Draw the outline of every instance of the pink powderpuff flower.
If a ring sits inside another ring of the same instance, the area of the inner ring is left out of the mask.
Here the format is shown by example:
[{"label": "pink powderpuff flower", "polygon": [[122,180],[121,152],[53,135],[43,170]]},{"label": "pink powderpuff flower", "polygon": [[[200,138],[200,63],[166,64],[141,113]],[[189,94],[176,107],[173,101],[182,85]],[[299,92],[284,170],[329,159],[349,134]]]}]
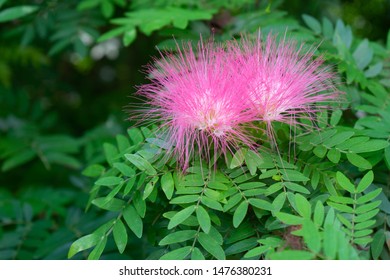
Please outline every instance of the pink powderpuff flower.
[{"label": "pink powderpuff flower", "polygon": [[268,132],[272,134],[271,127],[271,122],[275,121],[287,123],[293,126],[299,123],[298,118],[307,118],[314,121],[314,113],[320,110],[326,102],[331,102],[339,95],[333,83],[334,76],[328,67],[323,66],[322,57],[314,58],[314,48],[306,50],[304,45],[299,45],[294,41],[283,38],[278,42],[275,36],[269,35],[264,43],[259,34],[256,40],[251,41],[247,38],[243,38],[240,43],[234,42],[231,46],[230,50],[240,62],[241,74],[247,81],[246,95],[252,103],[252,107],[257,113],[259,120],[266,123]]},{"label": "pink powderpuff flower", "polygon": [[142,118],[161,121],[160,131],[171,148],[168,150],[168,154],[174,154],[184,171],[187,167],[192,156],[196,153],[209,160],[215,154],[238,148],[241,144],[251,147],[254,143],[246,129],[256,118],[256,112],[251,110],[246,96],[242,94],[247,87],[238,76],[236,64],[229,60],[229,54],[220,46],[213,42],[204,44],[201,40],[195,50],[189,43],[182,51],[178,46],[177,55],[163,55],[162,59],[156,60],[155,65],[149,67],[150,79],[151,83],[140,87],[138,91],[139,95],[146,97],[150,107],[143,112]]}]

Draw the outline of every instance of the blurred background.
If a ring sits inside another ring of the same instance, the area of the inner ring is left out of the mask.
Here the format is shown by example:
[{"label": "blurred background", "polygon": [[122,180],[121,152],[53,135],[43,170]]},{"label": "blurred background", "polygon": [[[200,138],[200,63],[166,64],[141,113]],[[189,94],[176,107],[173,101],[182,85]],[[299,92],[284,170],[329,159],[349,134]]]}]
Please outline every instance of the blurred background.
[{"label": "blurred background", "polygon": [[[85,213],[91,182],[88,172],[83,172],[86,166],[103,161],[104,157],[103,143],[115,141],[115,134],[123,133],[132,125],[127,119],[126,105],[132,102],[136,86],[146,82],[144,66],[152,61],[152,56],[158,56],[158,49],[169,49],[174,45],[173,36],[178,40],[197,39],[200,32],[206,38],[212,34],[219,40],[230,39],[245,31],[253,32],[260,28],[276,30],[288,28],[310,41],[321,42],[303,29],[302,14],[308,14],[321,21],[325,17],[334,23],[340,18],[345,24],[350,26],[354,35],[385,44],[390,26],[390,0],[325,0],[321,1],[277,0],[230,0],[226,1],[210,0],[156,0],[69,0],[65,1],[53,0],[10,1],[0,0],[0,244],[0,259],[65,259],[71,242],[94,229],[108,217],[93,209]],[[143,258],[148,248],[123,255],[114,252],[103,257],[107,258]]]}]

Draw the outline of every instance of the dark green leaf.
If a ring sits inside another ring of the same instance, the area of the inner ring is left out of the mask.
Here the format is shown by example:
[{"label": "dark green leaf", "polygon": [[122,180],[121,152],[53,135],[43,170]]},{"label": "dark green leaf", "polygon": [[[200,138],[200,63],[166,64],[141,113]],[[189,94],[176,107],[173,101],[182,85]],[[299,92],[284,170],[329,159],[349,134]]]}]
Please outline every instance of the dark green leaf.
[{"label": "dark green leaf", "polygon": [[197,233],[197,231],[193,230],[181,230],[183,231],[178,231],[170,234],[164,237],[159,243],[160,246],[168,245],[173,244],[180,243],[189,240],[194,239]]},{"label": "dark green leaf", "polygon": [[143,226],[142,220],[137,212],[132,205],[128,205],[124,210],[123,212],[123,216],[126,222],[129,227],[138,238],[142,238]]},{"label": "dark green leaf", "polygon": [[171,229],[180,224],[184,221],[189,217],[190,217],[193,212],[194,212],[196,207],[195,205],[192,205],[188,207],[183,209],[175,214],[171,219],[168,225],[168,229]]},{"label": "dark green leaf", "polygon": [[20,152],[19,152],[13,156],[4,161],[1,171],[7,171],[18,166],[28,162],[32,160],[36,155],[34,151],[30,150],[24,150]]},{"label": "dark green leaf", "polygon": [[192,247],[190,246],[186,246],[172,251],[164,255],[159,259],[162,260],[182,260],[186,258],[191,252]]},{"label": "dark green leaf", "polygon": [[117,220],[113,228],[113,234],[114,240],[117,246],[119,252],[122,254],[126,247],[128,238],[126,229],[124,225],[121,220]]},{"label": "dark green leaf", "polygon": [[123,182],[123,179],[119,177],[111,176],[107,176],[109,177],[103,177],[99,179],[95,182],[96,185],[105,186],[114,186],[119,184]]},{"label": "dark green leaf", "polygon": [[383,229],[379,229],[375,234],[372,241],[371,248],[371,253],[374,260],[378,259],[384,249],[384,246],[386,239],[385,233]]},{"label": "dark green leaf", "polygon": [[248,199],[249,204],[250,204],[255,207],[260,209],[269,210],[267,211],[272,211],[274,210],[273,207],[271,203],[265,200],[261,199],[253,198],[249,198],[251,199]]},{"label": "dark green leaf", "polygon": [[298,184],[291,182],[285,182],[284,184],[286,187],[288,189],[295,192],[298,192],[306,194],[310,194],[310,191],[306,188]]},{"label": "dark green leaf", "polygon": [[165,173],[161,178],[161,183],[162,189],[167,199],[171,199],[174,191],[174,183],[172,175],[169,171],[168,173]]},{"label": "dark green leaf", "polygon": [[194,247],[192,252],[191,255],[191,260],[205,260],[205,258],[201,251],[196,247]]},{"label": "dark green leaf", "polygon": [[283,179],[289,181],[300,181],[305,182],[309,180],[309,179],[300,172],[295,170],[291,170],[285,169],[286,170],[281,170],[281,172],[283,175]]},{"label": "dark green leaf", "polygon": [[113,145],[109,143],[104,143],[103,146],[105,156],[108,163],[109,163],[111,167],[116,160],[117,162],[118,157],[118,153],[119,153],[117,148]]},{"label": "dark green leaf", "polygon": [[199,195],[185,195],[183,196],[179,196],[174,198],[169,202],[172,204],[182,204],[191,203],[196,201],[200,198]]},{"label": "dark green leaf", "polygon": [[374,139],[363,143],[359,143],[349,147],[349,150],[354,153],[360,153],[371,152],[381,150],[389,146],[389,143],[385,140],[378,140]]},{"label": "dark green leaf", "polygon": [[135,154],[125,154],[126,159],[127,159],[139,169],[139,170],[144,171],[149,175],[156,175],[157,173],[155,169],[153,167],[147,160],[140,156]]},{"label": "dark green leaf", "polygon": [[199,204],[196,210],[196,215],[200,226],[204,232],[208,234],[210,230],[211,224],[210,216],[209,215],[205,209],[201,206]]},{"label": "dark green leaf", "polygon": [[223,211],[223,209],[221,205],[218,201],[216,201],[208,197],[204,196],[202,196],[201,201],[203,205],[208,206],[208,207],[219,211]]},{"label": "dark green leaf", "polygon": [[208,235],[202,232],[200,232],[198,238],[199,243],[200,243],[203,248],[217,259],[222,260],[226,259],[225,258],[225,254],[224,251],[221,246],[217,243],[217,241]]},{"label": "dark green leaf", "polygon": [[96,246],[91,252],[88,257],[88,260],[98,260],[103,252],[105,248],[107,241],[107,236],[104,236],[103,239],[100,240]]},{"label": "dark green leaf", "polygon": [[23,17],[34,12],[38,10],[39,7],[37,6],[31,6],[26,5],[22,6],[17,6],[5,9],[1,11],[0,12],[0,23],[3,22],[9,21]]},{"label": "dark green leaf", "polygon": [[275,214],[275,216],[281,221],[286,224],[291,225],[301,225],[303,222],[303,218],[301,217],[295,216],[287,213],[280,212]]},{"label": "dark green leaf", "polygon": [[93,200],[92,203],[93,204],[102,209],[112,211],[120,211],[124,208],[125,204],[126,203],[122,200],[117,198],[112,198],[111,200],[107,201],[105,197],[101,197]]},{"label": "dark green leaf", "polygon": [[233,218],[233,225],[236,229],[239,226],[245,217],[247,213],[248,207],[248,203],[247,201],[243,201],[237,208],[234,213]]},{"label": "dark green leaf", "polygon": [[117,163],[113,163],[113,167],[120,171],[122,174],[128,177],[132,177],[135,176],[135,171],[129,166],[123,163],[115,162]]},{"label": "dark green leaf", "polygon": [[283,250],[283,251],[271,253],[268,257],[272,260],[310,260],[314,258],[315,256],[315,254],[311,252],[295,250]]}]

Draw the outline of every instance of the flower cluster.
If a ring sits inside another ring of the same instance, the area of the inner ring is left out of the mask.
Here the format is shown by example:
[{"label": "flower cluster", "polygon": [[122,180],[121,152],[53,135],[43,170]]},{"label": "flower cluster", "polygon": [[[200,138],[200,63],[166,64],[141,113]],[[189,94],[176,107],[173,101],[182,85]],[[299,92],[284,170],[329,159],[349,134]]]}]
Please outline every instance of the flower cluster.
[{"label": "flower cluster", "polygon": [[207,158],[211,156],[210,151],[226,153],[227,150],[233,150],[243,145],[254,148],[256,140],[250,132],[256,129],[255,123],[264,122],[269,125],[274,121],[296,124],[297,116],[307,115],[318,110],[320,102],[331,100],[336,94],[332,79],[332,73],[322,65],[322,59],[313,57],[313,50],[305,51],[293,41],[283,40],[277,42],[275,37],[268,36],[264,43],[259,37],[254,41],[246,39],[229,43],[227,48],[214,42],[205,43],[201,41],[195,49],[189,44],[181,51],[179,47],[176,54],[163,55],[149,70],[151,83],[140,87],[138,93],[146,98],[150,106],[142,116],[147,119],[157,119],[162,122],[161,128],[170,147],[169,154],[174,153],[182,168],[186,169],[193,154],[198,153]]}]

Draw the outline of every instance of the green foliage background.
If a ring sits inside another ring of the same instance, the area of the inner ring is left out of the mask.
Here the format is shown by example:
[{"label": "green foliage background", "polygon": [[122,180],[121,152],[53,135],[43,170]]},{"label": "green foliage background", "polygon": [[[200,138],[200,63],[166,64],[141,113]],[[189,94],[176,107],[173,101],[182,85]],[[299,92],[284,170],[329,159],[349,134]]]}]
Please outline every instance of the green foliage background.
[{"label": "green foliage background", "polygon": [[[0,1],[0,259],[185,259],[389,259],[390,235],[390,146],[390,43],[389,20],[390,1],[309,1],[303,6],[300,1],[251,1],[245,0],[213,1],[128,1],[124,0],[16,1]],[[243,32],[256,34],[260,27],[262,33],[288,31],[288,36],[300,41],[320,46],[318,50],[340,75],[339,89],[346,93],[342,104],[318,114],[320,132],[304,134],[298,129],[292,140],[288,126],[275,125],[280,155],[265,148],[260,157],[243,147],[229,157],[216,159],[218,170],[196,159],[186,175],[178,173],[174,160],[164,158],[165,143],[153,134],[155,126],[136,128],[127,120],[126,105],[133,101],[134,86],[146,82],[141,68],[159,53],[156,49],[171,49],[175,43],[173,39],[198,41],[200,32],[205,39],[212,35],[221,41],[237,38]]]}]

